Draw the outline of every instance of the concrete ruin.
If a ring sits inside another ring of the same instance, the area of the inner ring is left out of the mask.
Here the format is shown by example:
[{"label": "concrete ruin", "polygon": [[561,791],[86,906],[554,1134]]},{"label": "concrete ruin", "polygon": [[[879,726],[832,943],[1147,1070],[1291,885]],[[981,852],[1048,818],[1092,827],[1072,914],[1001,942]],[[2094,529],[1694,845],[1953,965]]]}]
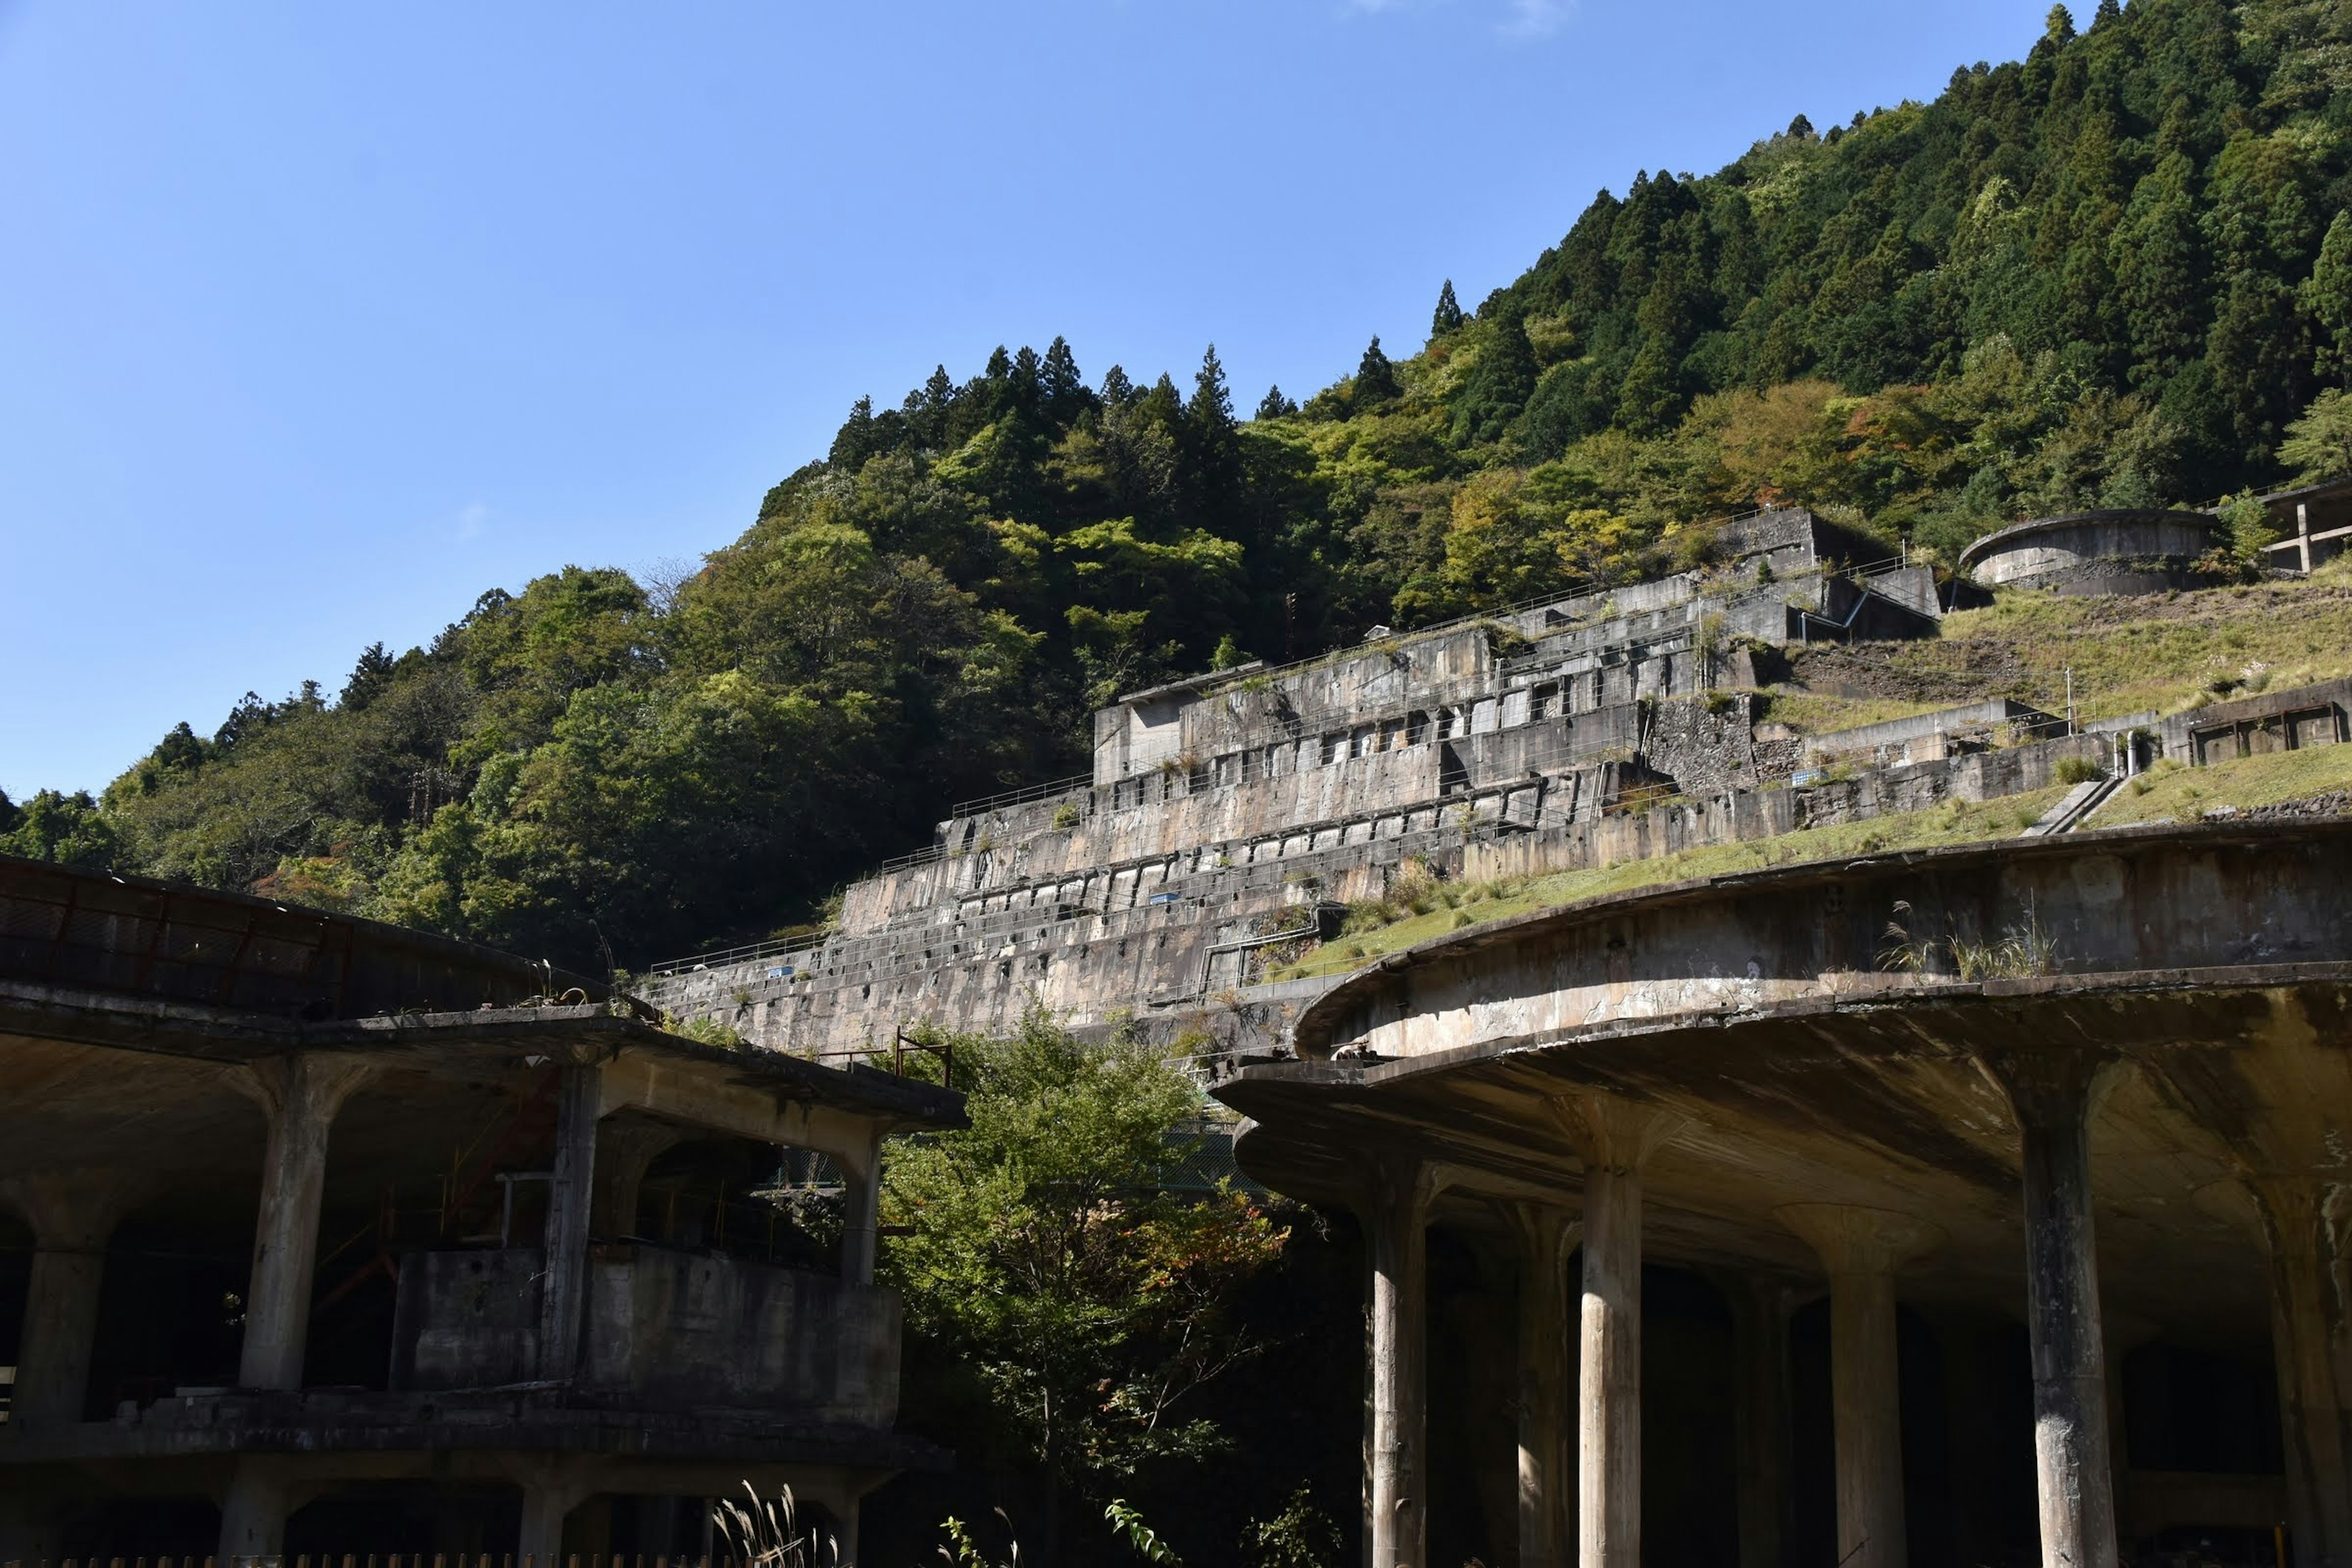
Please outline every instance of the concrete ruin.
[{"label": "concrete ruin", "polygon": [[2227,541],[2216,519],[2200,512],[2154,510],[2102,510],[2020,522],[1979,538],[1961,552],[1958,567],[1982,587],[2033,587],[2065,595],[2111,595],[2152,593],[2197,585],[2205,580],[2197,570],[2198,560]]},{"label": "concrete ruin", "polygon": [[662,1030],[596,984],[470,944],[257,900],[0,858],[0,1345],[17,1344],[0,1451],[0,1555],[8,1559],[347,1551],[683,1553],[704,1548],[699,1499],[788,1485],[852,1560],[860,1497],[901,1469],[942,1462],[926,1444],[897,1434],[899,1303],[873,1279],[879,1151],[886,1137],[961,1124],[960,1096],[883,1071],[699,1045]]},{"label": "concrete ruin", "polygon": [[[1660,889],[1498,922],[1381,959],[1313,1002],[1297,1022],[1294,1050],[1241,1061],[1215,1092],[1248,1118],[1237,1155],[1267,1185],[1359,1215],[1370,1260],[1364,1562],[1378,1568],[1465,1560],[1605,1568],[1643,1562],[1919,1563],[2352,1561],[2352,1328],[2342,1209],[2352,1113],[2352,822],[2130,829],[1805,866]],[[1433,1302],[1433,1256],[1454,1258],[1446,1296]]]}]

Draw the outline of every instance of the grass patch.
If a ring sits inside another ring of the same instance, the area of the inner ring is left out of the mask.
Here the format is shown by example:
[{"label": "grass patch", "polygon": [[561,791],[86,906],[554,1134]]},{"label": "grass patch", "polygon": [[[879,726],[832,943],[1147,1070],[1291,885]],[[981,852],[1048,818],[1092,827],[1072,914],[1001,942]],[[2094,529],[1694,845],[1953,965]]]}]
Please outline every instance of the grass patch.
[{"label": "grass patch", "polygon": [[1674,856],[1489,884],[1455,884],[1422,913],[1404,909],[1400,919],[1350,921],[1348,934],[1304,954],[1278,978],[1294,978],[1346,972],[1370,959],[1455,931],[1528,912],[1664,883],[1896,849],[1998,839],[2015,836],[2042,815],[2066,792],[2063,785],[1977,804],[1950,801],[1927,810],[1811,829],[1767,839],[1688,850]]},{"label": "grass patch", "polygon": [[1782,724],[1795,733],[1810,736],[1826,734],[1938,710],[1953,704],[1892,698],[1853,698],[1790,691],[1777,688],[1765,690],[1766,702],[1759,721]]},{"label": "grass patch", "polygon": [[[2089,720],[2148,710],[2170,712],[2206,702],[2352,674],[2352,557],[2345,557],[2305,578],[2146,596],[2064,596],[2027,590],[2005,590],[1995,605],[1948,615],[1939,638],[1870,645],[1851,650],[1859,673],[1885,682],[1889,695],[1919,700],[1911,711],[1990,697],[2011,696],[2053,712],[2063,711],[2067,668],[2072,668],[2078,716]],[[1839,659],[1844,650],[1824,649],[1827,659]]]},{"label": "grass patch", "polygon": [[2193,821],[2218,808],[2233,807],[2242,811],[2352,787],[2352,744],[2339,744],[2251,757],[2195,769],[2165,762],[2128,782],[2096,810],[2084,826],[2102,828],[2168,820]]}]

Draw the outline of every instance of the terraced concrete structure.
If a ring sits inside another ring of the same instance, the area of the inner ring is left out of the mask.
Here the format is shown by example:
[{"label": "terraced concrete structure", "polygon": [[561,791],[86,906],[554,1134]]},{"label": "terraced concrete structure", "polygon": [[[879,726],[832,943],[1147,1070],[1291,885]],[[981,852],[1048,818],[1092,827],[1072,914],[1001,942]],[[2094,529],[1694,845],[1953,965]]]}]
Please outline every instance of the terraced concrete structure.
[{"label": "terraced concrete structure", "polygon": [[[1236,1147],[1244,1168],[1275,1189],[1358,1213],[1370,1258],[1364,1561],[1376,1568],[1464,1559],[1591,1567],[1663,1562],[2110,1564],[2206,1541],[2209,1561],[2352,1562],[2352,1259],[2343,1223],[2352,1153],[2352,822],[2136,829],[1880,857],[1687,884],[1499,922],[1381,960],[1311,1004],[1293,1045],[1239,1064],[1215,1092],[1251,1119]],[[1458,1261],[1440,1330],[1429,1302],[1433,1248]],[[1790,1349],[1810,1313],[1811,1360]],[[1671,1349],[1644,1357],[1644,1325]],[[1644,1283],[1673,1304],[1644,1312]]]},{"label": "terraced concrete structure", "polygon": [[[773,1048],[849,1056],[887,1042],[907,1024],[1001,1030],[1037,1000],[1087,1026],[1131,1013],[1158,1026],[1255,1034],[1279,1027],[1299,994],[1257,987],[1264,954],[1323,928],[1336,905],[1380,890],[1409,861],[1461,872],[1486,849],[1508,845],[1507,858],[1571,866],[1644,842],[1681,845],[1717,832],[1784,831],[1811,809],[1801,797],[1756,798],[1775,764],[1759,757],[1746,696],[1778,647],[1816,637],[1930,636],[1939,615],[1933,575],[1800,510],[1765,512],[1724,528],[1714,563],[1662,579],[1364,645],[1285,669],[1249,667],[1135,693],[1097,715],[1092,773],[1009,800],[974,803],[940,825],[932,847],[848,889],[837,932],[821,943],[736,950],[662,965],[643,994],[676,1014],[714,1016]],[[2035,788],[2054,763],[2043,758],[1995,782]]]}]

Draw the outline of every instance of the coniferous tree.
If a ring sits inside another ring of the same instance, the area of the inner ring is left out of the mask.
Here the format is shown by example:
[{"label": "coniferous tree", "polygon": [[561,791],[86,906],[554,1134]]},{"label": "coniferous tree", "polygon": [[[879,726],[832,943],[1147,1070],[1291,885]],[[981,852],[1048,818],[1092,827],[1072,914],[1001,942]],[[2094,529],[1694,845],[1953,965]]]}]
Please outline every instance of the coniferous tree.
[{"label": "coniferous tree", "polygon": [[2187,154],[2177,153],[2164,158],[2135,190],[2126,215],[2109,248],[2134,384],[2144,386],[2161,386],[2200,355],[2202,348],[2204,246],[2195,210],[2192,164]]},{"label": "coniferous tree", "polygon": [[850,415],[836,433],[828,453],[828,463],[846,472],[854,472],[861,467],[873,449],[875,428],[875,418],[871,395],[861,395],[853,405]]},{"label": "coniferous tree", "polygon": [[1255,417],[1261,421],[1297,416],[1299,405],[1283,394],[1278,384],[1274,384],[1257,406]]},{"label": "coniferous tree", "polygon": [[1391,362],[1381,350],[1379,338],[1375,334],[1361,357],[1354,383],[1354,402],[1358,408],[1370,408],[1394,400],[1402,395],[1402,388]]},{"label": "coniferous tree", "polygon": [[2352,208],[2338,212],[2328,226],[2311,275],[2302,288],[2302,304],[2315,340],[2315,370],[2320,380],[2352,385]]},{"label": "coniferous tree", "polygon": [[1533,348],[1526,331],[1524,310],[1514,296],[1506,295],[1495,312],[1491,330],[1455,403],[1453,430],[1456,444],[1479,444],[1500,439],[1508,425],[1524,409],[1535,389],[1538,372]]},{"label": "coniferous tree", "polygon": [[1433,318],[1432,337],[1442,336],[1455,331],[1464,325],[1465,317],[1458,303],[1451,279],[1444,281]]},{"label": "coniferous tree", "polygon": [[[395,662],[380,640],[363,649],[338,700],[338,707],[353,711],[363,710],[392,684]],[[179,730],[167,738],[167,743],[187,728],[184,721]]]},{"label": "coniferous tree", "polygon": [[1092,396],[1085,384],[1070,348],[1063,335],[1055,336],[1044,358],[1041,384],[1045,414],[1056,427],[1066,427],[1092,404]]},{"label": "coniferous tree", "polygon": [[1184,407],[1179,447],[1182,473],[1181,487],[1192,521],[1197,525],[1228,518],[1239,510],[1244,480],[1237,426],[1221,362],[1211,343],[1196,374],[1194,394]]}]

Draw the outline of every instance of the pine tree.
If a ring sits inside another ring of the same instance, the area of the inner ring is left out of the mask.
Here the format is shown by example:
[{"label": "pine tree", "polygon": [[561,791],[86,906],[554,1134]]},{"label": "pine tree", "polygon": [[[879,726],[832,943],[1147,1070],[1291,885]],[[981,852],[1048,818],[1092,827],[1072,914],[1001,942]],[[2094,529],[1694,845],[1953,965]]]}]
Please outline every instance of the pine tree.
[{"label": "pine tree", "polygon": [[853,405],[849,416],[835,434],[828,453],[828,461],[833,467],[849,473],[857,472],[871,453],[875,430],[873,403],[870,395],[861,395]]},{"label": "pine tree", "polygon": [[2320,381],[2352,385],[2352,209],[2338,212],[2326,230],[2311,276],[2301,288],[2303,308],[2315,339],[2315,371]]},{"label": "pine tree", "polygon": [[[392,684],[395,661],[379,640],[362,651],[339,698],[339,707],[354,711],[364,710]],[[194,740],[184,721],[167,738],[165,745],[173,745],[184,735],[190,745]],[[164,748],[159,747],[159,756]]]},{"label": "pine tree", "polygon": [[1105,373],[1100,394],[1104,405],[1114,408],[1122,408],[1134,401],[1137,395],[1131,382],[1120,365],[1115,363]]},{"label": "pine tree", "polygon": [[1433,313],[1431,335],[1434,337],[1443,336],[1457,330],[1465,324],[1465,317],[1458,303],[1452,282],[1450,279],[1444,281]]},{"label": "pine tree", "polygon": [[1055,336],[1043,361],[1042,389],[1046,416],[1058,427],[1066,427],[1090,405],[1093,398],[1085,384],[1070,348],[1063,335]]},{"label": "pine tree", "polygon": [[2108,253],[2131,363],[2130,379],[2139,387],[2161,386],[2202,351],[2204,246],[2192,196],[2193,167],[2187,154],[2177,152],[2163,159],[2135,190],[2123,224],[2115,233]]},{"label": "pine tree", "polygon": [[1255,418],[1263,421],[1297,416],[1299,405],[1284,395],[1278,385],[1274,384],[1257,406]]},{"label": "pine tree", "polygon": [[1525,329],[1524,310],[1514,299],[1507,295],[1495,313],[1489,335],[1460,393],[1454,407],[1454,439],[1463,446],[1499,440],[1512,419],[1525,407],[1535,388],[1538,373],[1533,349]]},{"label": "pine tree", "polygon": [[1240,503],[1244,484],[1237,426],[1221,362],[1211,343],[1195,377],[1195,392],[1184,407],[1179,442],[1181,489],[1194,525],[1205,526],[1231,516]]},{"label": "pine tree", "polygon": [[1368,409],[1394,400],[1402,395],[1402,387],[1394,373],[1393,365],[1381,350],[1379,337],[1375,335],[1361,357],[1354,384],[1354,404],[1358,409]]},{"label": "pine tree", "polygon": [[2094,30],[2120,20],[2123,12],[2118,0],[2098,0],[2092,26]]}]

